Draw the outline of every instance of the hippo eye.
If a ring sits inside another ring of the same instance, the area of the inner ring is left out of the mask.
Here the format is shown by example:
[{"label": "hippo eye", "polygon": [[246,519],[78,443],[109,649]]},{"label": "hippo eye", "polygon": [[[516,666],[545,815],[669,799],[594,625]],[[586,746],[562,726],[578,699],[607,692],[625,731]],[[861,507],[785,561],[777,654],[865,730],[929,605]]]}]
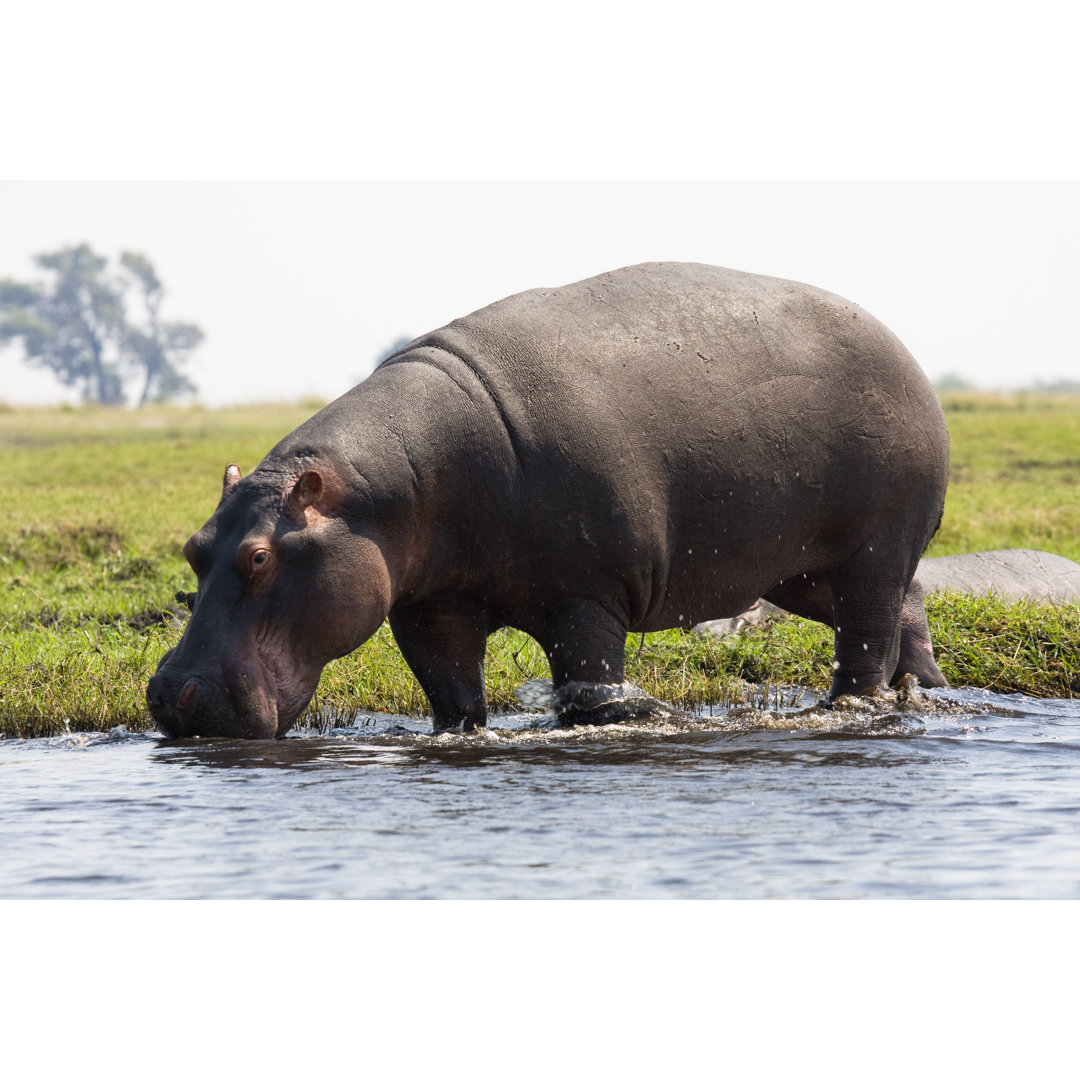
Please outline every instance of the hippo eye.
[{"label": "hippo eye", "polygon": [[270,557],[270,553],[265,549],[259,549],[251,554],[251,566],[253,570],[257,570],[264,566],[268,561]]}]

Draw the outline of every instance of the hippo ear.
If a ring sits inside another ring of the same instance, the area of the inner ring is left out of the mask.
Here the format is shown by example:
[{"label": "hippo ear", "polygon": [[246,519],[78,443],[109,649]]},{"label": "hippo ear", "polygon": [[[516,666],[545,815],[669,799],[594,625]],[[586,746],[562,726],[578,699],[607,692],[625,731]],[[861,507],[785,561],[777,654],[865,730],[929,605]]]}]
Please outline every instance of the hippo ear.
[{"label": "hippo ear", "polygon": [[308,507],[316,506],[322,498],[324,490],[324,483],[321,473],[315,470],[306,470],[296,481],[288,497],[290,507],[299,514],[303,514]]},{"label": "hippo ear", "polygon": [[227,493],[242,477],[241,471],[235,463],[231,463],[227,465],[223,480],[223,495]]}]

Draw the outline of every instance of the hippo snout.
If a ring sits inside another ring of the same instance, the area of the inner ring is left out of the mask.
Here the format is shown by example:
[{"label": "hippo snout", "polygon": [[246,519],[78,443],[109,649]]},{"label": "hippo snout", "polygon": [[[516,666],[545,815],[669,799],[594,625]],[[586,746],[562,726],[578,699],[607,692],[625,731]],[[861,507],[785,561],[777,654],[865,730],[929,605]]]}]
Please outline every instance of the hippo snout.
[{"label": "hippo snout", "polygon": [[147,685],[146,694],[147,706],[153,720],[164,733],[171,734],[166,729],[168,719],[175,710],[176,699],[169,701],[169,679],[162,674],[159,666],[159,671],[151,677]]},{"label": "hippo snout", "polygon": [[182,738],[196,736],[214,736],[232,738],[275,738],[278,734],[278,718],[276,709],[266,694],[258,695],[258,708],[255,701],[245,701],[249,708],[237,708],[235,698],[224,681],[209,678],[205,674],[175,673],[164,662],[148,682],[146,696],[148,709],[157,728],[168,738]]},{"label": "hippo snout", "polygon": [[206,694],[200,692],[200,685],[197,679],[178,680],[159,667],[158,672],[148,681],[146,695],[148,709],[158,729],[167,737],[176,738],[203,733],[197,723],[200,704],[205,704]]}]

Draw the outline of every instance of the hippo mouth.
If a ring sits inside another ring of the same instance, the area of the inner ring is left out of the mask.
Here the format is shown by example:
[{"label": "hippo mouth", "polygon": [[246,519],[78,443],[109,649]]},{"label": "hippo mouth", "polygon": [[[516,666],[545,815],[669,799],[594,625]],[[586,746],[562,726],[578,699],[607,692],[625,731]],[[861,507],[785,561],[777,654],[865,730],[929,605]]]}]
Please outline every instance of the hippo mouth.
[{"label": "hippo mouth", "polygon": [[147,687],[147,706],[157,727],[168,739],[198,736],[257,739],[281,737],[290,729],[311,699],[318,680],[319,670],[313,677],[281,650],[264,642],[247,656],[246,662],[229,665],[217,671],[182,669],[175,649],[165,656]]},{"label": "hippo mouth", "polygon": [[312,673],[296,663],[295,658],[271,640],[264,640],[257,643],[256,650],[257,660],[263,676],[262,682],[264,691],[272,701],[276,736],[281,737],[292,727],[312,698],[321,672],[321,668]]}]

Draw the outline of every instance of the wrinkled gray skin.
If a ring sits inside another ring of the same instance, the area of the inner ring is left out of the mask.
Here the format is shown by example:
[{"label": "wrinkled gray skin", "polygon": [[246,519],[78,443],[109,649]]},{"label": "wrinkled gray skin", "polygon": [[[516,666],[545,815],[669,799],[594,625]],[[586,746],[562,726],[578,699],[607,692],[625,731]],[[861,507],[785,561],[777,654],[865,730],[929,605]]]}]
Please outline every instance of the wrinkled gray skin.
[{"label": "wrinkled gray skin", "polygon": [[[1080,565],[1059,555],[1028,549],[1002,549],[920,560],[915,579],[926,594],[952,591],[977,595],[995,595],[1005,600],[1055,604],[1080,602]],[[705,621],[694,626],[695,633],[727,636],[762,622],[779,609],[765,600],[759,600],[748,609],[735,617]]]},{"label": "wrinkled gray skin", "polygon": [[806,285],[699,265],[646,264],[507,298],[408,344],[276,446],[246,479],[230,465],[218,509],[184,549],[199,579],[195,609],[180,644],[165,655],[147,690],[150,712],[165,735],[281,736],[309,701],[325,663],[360,646],[387,616],[399,647],[430,700],[435,730],[468,730],[485,723],[483,660],[487,635],[504,624],[525,630],[545,648],[555,685],[620,682],[626,635],[742,613],[758,596],[835,628],[834,694],[870,691],[911,671],[926,685],[944,684],[932,654],[914,568],[942,517],[949,439],[937,398],[914,360],[888,330],[852,303]]}]

